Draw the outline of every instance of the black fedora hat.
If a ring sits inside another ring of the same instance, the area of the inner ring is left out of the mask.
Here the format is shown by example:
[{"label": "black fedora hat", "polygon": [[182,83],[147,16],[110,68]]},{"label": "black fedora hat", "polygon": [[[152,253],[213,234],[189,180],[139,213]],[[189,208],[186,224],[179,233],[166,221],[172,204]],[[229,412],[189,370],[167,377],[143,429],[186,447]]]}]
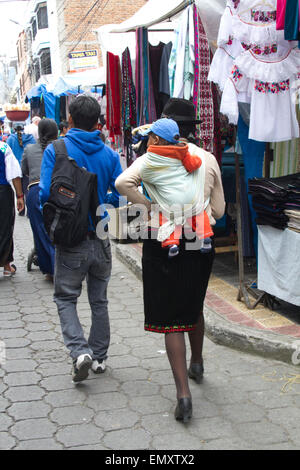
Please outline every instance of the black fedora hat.
[{"label": "black fedora hat", "polygon": [[181,124],[187,123],[192,124],[199,124],[203,121],[196,119],[196,114],[194,104],[190,101],[185,99],[177,98],[170,98],[166,104],[163,110],[161,117],[167,117],[172,119]]}]

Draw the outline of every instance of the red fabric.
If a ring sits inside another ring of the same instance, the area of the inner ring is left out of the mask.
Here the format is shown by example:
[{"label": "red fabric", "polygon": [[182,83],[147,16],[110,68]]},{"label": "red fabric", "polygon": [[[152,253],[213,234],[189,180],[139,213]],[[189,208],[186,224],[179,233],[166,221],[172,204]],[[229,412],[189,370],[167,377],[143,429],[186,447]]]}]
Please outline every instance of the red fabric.
[{"label": "red fabric", "polygon": [[276,23],[276,29],[279,30],[284,30],[285,23],[285,19],[286,7],[287,0],[277,0],[277,4]]},{"label": "red fabric", "polygon": [[121,70],[120,61],[119,57],[109,52],[107,54],[107,121],[106,125],[111,137],[113,137],[116,135],[121,135],[121,109],[122,105],[121,94]]}]

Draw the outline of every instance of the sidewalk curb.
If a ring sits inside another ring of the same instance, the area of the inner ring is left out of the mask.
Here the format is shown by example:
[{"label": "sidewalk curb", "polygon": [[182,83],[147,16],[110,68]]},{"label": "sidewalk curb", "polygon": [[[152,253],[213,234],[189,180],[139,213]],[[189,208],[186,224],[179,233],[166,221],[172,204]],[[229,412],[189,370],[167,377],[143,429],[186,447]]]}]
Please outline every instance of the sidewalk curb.
[{"label": "sidewalk curb", "polygon": [[[205,319],[205,333],[207,337],[217,344],[223,345],[249,353],[260,355],[267,358],[270,358],[295,365],[292,361],[292,357],[298,347],[300,350],[300,339],[268,331],[263,331],[253,328],[244,326],[231,322],[220,315],[207,306],[204,307]],[[113,243],[114,249],[117,258],[125,264],[135,274],[138,279],[142,281],[142,273],[141,258],[136,251],[130,244],[121,244]]]}]

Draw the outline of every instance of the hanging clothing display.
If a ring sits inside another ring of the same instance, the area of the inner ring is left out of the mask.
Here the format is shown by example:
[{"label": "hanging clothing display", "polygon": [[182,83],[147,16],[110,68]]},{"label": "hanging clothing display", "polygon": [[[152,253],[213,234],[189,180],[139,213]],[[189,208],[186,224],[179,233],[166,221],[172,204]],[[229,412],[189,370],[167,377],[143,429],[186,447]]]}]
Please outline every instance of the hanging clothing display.
[{"label": "hanging clothing display", "polygon": [[156,119],[156,115],[154,95],[153,84],[150,66],[149,53],[148,30],[145,28],[138,28],[136,31],[136,81],[137,103],[137,121],[138,125],[154,122]]},{"label": "hanging clothing display", "polygon": [[121,70],[120,61],[119,57],[109,52],[107,54],[107,83],[106,81],[107,89],[107,100],[106,121],[106,125],[109,132],[110,137],[121,135]]},{"label": "hanging clothing display", "polygon": [[[163,49],[160,66],[159,81],[159,95],[161,104],[163,109],[170,97],[170,92],[169,71],[168,66],[171,52],[172,48],[172,42],[167,43],[169,44],[165,44]],[[158,117],[162,116],[159,113]]]},{"label": "hanging clothing display", "polygon": [[[247,10],[239,12],[241,8],[233,9],[228,5],[221,19],[217,43],[218,47],[213,59],[210,69],[208,79],[216,83],[223,90],[227,79],[232,69],[233,64],[236,58],[246,50],[250,50],[256,55],[268,59],[269,57],[282,56],[297,44],[288,42],[284,38],[284,32],[276,30],[276,2],[273,0],[274,8],[267,11],[257,10],[256,7],[257,2],[251,2]],[[251,9],[251,3],[255,5]]]},{"label": "hanging clothing display", "polygon": [[133,127],[136,127],[136,94],[134,82],[133,80],[131,60],[129,48],[127,47],[122,55],[122,112],[123,130],[129,130]]},{"label": "hanging clothing display", "polygon": [[277,10],[276,25],[276,29],[279,30],[284,30],[285,21],[285,17],[287,0],[277,0]]},{"label": "hanging clothing display", "polygon": [[208,40],[196,6],[194,4],[194,21],[195,43],[195,59],[194,82],[193,102],[196,110],[196,118],[202,121],[200,125],[196,126],[197,130],[196,136],[200,138],[202,144],[204,149],[211,152],[213,151],[214,129],[214,107],[212,89],[211,84],[208,80],[208,74],[210,66],[210,50]]},{"label": "hanging clothing display", "polygon": [[259,58],[250,50],[243,53],[236,59],[230,76],[226,83],[223,93],[220,112],[228,116],[230,123],[237,124],[239,112],[238,107],[238,101],[245,101],[251,103],[249,138],[255,140],[263,142],[277,142],[289,140],[299,137],[299,127],[297,119],[294,98],[295,89],[300,70],[300,52],[297,48],[288,52],[283,58],[275,60]]},{"label": "hanging clothing display", "polygon": [[159,90],[160,70],[162,55],[164,48],[165,44],[160,41],[158,45],[154,46],[149,43],[149,53],[150,67],[153,85],[153,89],[156,112],[157,118],[161,116],[162,111],[163,107],[160,98]]},{"label": "hanging clothing display", "polygon": [[284,31],[284,36],[286,40],[300,40],[299,27],[299,0],[288,0],[286,4],[285,16]]}]

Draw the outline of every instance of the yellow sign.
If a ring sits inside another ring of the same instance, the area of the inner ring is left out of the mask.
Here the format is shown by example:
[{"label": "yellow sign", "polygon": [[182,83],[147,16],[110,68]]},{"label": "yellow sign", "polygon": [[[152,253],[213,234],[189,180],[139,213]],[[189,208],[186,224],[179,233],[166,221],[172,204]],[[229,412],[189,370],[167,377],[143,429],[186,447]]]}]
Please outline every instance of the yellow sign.
[{"label": "yellow sign", "polygon": [[97,50],[89,50],[87,51],[77,51],[69,53],[68,57],[69,57],[70,72],[77,72],[82,71],[87,69],[91,69],[98,68],[99,64],[98,63],[98,55]]}]

